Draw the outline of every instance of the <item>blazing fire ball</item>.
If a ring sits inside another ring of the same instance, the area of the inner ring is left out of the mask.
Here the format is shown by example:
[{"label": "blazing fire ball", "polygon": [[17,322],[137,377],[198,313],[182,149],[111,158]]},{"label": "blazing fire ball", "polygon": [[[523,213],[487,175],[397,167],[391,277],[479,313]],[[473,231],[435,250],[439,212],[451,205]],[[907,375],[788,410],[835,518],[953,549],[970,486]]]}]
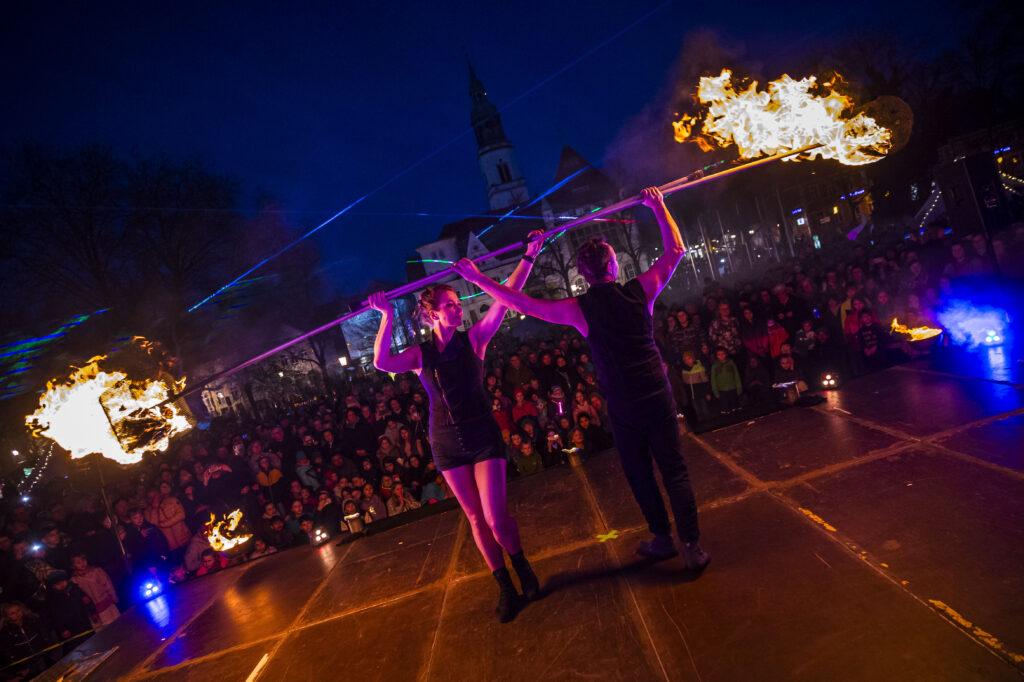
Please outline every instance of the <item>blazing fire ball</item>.
[{"label": "blazing fire ball", "polygon": [[173,436],[188,431],[192,424],[186,409],[179,403],[164,403],[170,396],[183,388],[185,379],[175,380],[166,371],[166,363],[158,346],[140,337],[135,337],[129,348],[115,361],[105,356],[97,356],[81,367],[73,368],[67,379],[51,379],[40,399],[39,408],[25,419],[34,436],[49,438],[71,453],[72,458],[81,458],[96,453],[125,465],[139,462],[145,453],[166,451]]},{"label": "blazing fire ball", "polygon": [[817,158],[833,159],[845,165],[861,165],[875,162],[904,146],[910,134],[913,118],[910,108],[899,98],[888,96],[879,98],[858,107],[850,97],[841,92],[842,79],[837,75],[821,83],[815,75],[796,80],[786,74],[768,84],[762,91],[755,80],[744,86],[734,82],[732,71],[724,68],[718,76],[705,76],[700,79],[696,95],[700,110],[696,115],[685,115],[673,123],[677,142],[694,142],[704,151],[735,145],[741,158],[748,159],[806,147],[804,154],[788,157],[786,161]]}]

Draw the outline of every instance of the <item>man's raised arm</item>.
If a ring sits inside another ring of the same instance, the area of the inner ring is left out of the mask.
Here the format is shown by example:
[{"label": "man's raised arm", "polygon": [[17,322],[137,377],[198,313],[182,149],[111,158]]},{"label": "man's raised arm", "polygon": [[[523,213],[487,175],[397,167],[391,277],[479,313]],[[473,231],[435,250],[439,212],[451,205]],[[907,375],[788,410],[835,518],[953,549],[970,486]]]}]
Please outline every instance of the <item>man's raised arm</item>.
[{"label": "man's raised arm", "polygon": [[572,326],[586,336],[588,329],[586,321],[576,300],[572,298],[556,300],[534,298],[494,281],[482,273],[473,261],[463,258],[454,265],[454,269],[468,282],[475,285],[494,298],[496,302],[524,314],[556,324]]},{"label": "man's raised arm", "polygon": [[652,308],[655,300],[670,280],[677,266],[685,254],[686,249],[677,224],[665,205],[663,195],[658,187],[650,187],[641,192],[642,203],[652,211],[659,225],[664,251],[651,267],[637,278],[641,285],[648,301]]}]

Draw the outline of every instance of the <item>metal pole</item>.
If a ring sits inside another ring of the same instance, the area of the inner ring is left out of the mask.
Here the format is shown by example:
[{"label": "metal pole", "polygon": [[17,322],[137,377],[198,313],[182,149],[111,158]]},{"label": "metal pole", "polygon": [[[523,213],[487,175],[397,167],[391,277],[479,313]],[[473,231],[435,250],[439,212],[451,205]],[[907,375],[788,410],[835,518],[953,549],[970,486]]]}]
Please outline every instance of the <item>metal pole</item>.
[{"label": "metal pole", "polygon": [[[359,308],[266,351],[235,366],[217,373],[172,396],[157,405],[162,406],[197,392],[209,383],[221,379],[268,358],[307,339],[330,329],[365,312],[369,308],[364,300]],[[658,187],[665,196],[720,179],[741,172],[813,150],[824,145],[818,143],[740,164],[716,173],[706,175],[700,170]],[[550,229],[543,234],[543,238],[547,239],[595,220],[599,220],[641,204],[640,196],[634,196]],[[455,274],[453,269],[445,269],[391,290],[386,295],[388,300],[402,297],[433,283]],[[477,263],[492,260],[523,247],[526,242],[515,242],[471,260]]]},{"label": "metal pole", "polygon": [[695,288],[700,289],[700,281],[699,274],[692,249],[686,249],[686,255],[691,265],[693,271],[694,279],[694,284]]},{"label": "metal pole", "polygon": [[792,239],[788,227],[787,218],[782,204],[780,191],[777,184],[775,190],[780,214],[782,231],[786,239],[791,257],[795,257],[795,252]]},{"label": "metal pole", "polygon": [[[724,246],[729,244],[728,240],[721,217],[720,212],[717,208],[716,211],[716,217],[721,231]],[[730,269],[730,274],[735,275],[735,269],[731,253],[731,247],[726,251]]]},{"label": "metal pole", "polygon": [[[748,267],[753,270],[753,261],[749,243],[746,240],[746,234],[745,229],[741,229],[739,233],[740,233],[741,242],[743,243],[748,259]],[[738,202],[735,206],[737,216],[741,218],[739,222],[744,226],[744,221],[742,220],[742,216],[740,212]]]},{"label": "metal pole", "polygon": [[117,530],[118,520],[111,507],[105,486],[105,481],[102,470],[103,455],[97,455],[94,460],[99,477],[101,497],[107,512],[108,517],[111,521],[112,531],[117,541],[128,576],[132,574],[130,562],[125,548]]},{"label": "metal pole", "polygon": [[705,255],[711,271],[712,278],[717,281],[718,277],[717,276],[715,264],[714,264],[710,255],[711,250],[709,242],[702,224],[701,216],[698,216],[697,220],[704,246]]},{"label": "metal pole", "polygon": [[[772,232],[769,227],[769,238],[767,241],[771,254],[776,260],[777,263],[781,263],[781,259],[779,256]],[[759,230],[763,232],[766,226],[764,214],[757,195],[754,198],[759,220]]]}]

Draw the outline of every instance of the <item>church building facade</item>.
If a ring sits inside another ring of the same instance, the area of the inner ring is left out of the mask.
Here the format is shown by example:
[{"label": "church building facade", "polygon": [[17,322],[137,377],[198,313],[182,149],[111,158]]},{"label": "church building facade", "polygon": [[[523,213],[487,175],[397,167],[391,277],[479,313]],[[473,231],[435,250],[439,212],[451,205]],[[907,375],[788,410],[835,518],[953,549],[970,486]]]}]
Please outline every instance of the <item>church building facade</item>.
[{"label": "church building facade", "polygon": [[[437,239],[417,248],[407,272],[410,281],[450,267],[451,263],[463,257],[473,258],[510,243],[524,239],[532,229],[549,230],[570,219],[618,201],[622,193],[612,180],[569,146],[562,150],[552,187],[573,175],[571,180],[538,201],[531,202],[527,182],[521,171],[513,146],[506,135],[497,107],[490,100],[483,84],[470,64],[469,69],[469,92],[471,103],[471,121],[476,141],[479,166],[485,181],[488,203],[487,214],[473,216],[443,225]],[[642,232],[630,211],[604,221],[591,223],[551,242],[538,259],[526,288],[529,293],[550,298],[559,298],[583,293],[585,285],[575,266],[575,252],[581,242],[597,234],[604,235],[619,253],[620,279],[626,281],[648,267],[655,254],[641,240]],[[493,303],[492,299],[460,279],[451,282],[462,300],[466,328],[478,321]],[[493,279],[504,281],[519,262],[521,252],[515,252],[505,257],[481,263],[481,270]]]}]

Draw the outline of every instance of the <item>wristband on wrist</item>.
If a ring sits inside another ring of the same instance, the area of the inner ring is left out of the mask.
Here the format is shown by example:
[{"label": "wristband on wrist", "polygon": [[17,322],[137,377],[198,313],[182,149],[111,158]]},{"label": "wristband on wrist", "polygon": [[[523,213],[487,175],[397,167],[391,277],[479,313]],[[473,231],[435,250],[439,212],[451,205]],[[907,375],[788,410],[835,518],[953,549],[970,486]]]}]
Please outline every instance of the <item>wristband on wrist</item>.
[{"label": "wristband on wrist", "polygon": [[531,263],[535,263],[535,259],[534,257],[529,255],[530,254],[524,254],[522,258],[522,259],[527,261]]}]

